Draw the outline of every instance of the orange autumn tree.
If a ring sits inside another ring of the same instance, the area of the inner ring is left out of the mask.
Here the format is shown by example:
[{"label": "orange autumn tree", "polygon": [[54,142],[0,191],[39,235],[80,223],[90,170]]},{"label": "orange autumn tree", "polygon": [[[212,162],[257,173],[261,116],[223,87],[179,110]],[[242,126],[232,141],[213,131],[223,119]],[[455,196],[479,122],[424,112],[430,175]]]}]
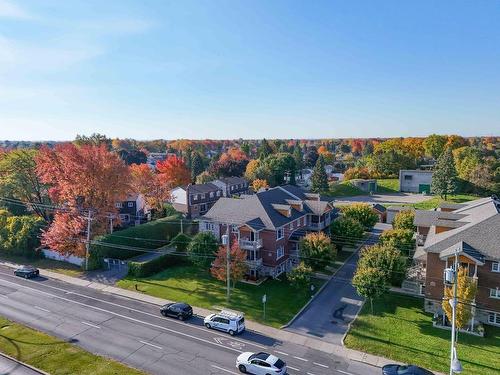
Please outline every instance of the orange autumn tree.
[{"label": "orange autumn tree", "polygon": [[269,188],[269,184],[268,184],[267,180],[263,179],[255,179],[252,183],[252,188],[254,192],[258,192],[259,190],[264,188],[265,189]]},{"label": "orange autumn tree", "polygon": [[[247,271],[246,256],[246,251],[240,248],[236,240],[231,247],[230,252],[230,279],[234,288],[237,282],[243,278]],[[225,246],[220,246],[216,254],[216,257],[210,270],[212,276],[221,281],[226,281],[227,275],[227,250]]]},{"label": "orange autumn tree", "polygon": [[172,188],[183,185],[188,185],[191,181],[191,173],[185,163],[183,159],[174,155],[170,155],[166,160],[157,162],[157,169],[161,180],[168,188]]},{"label": "orange autumn tree", "polygon": [[118,216],[118,210],[114,204],[125,199],[128,192],[129,171],[123,161],[114,153],[108,151],[106,145],[97,146],[84,144],[80,146],[70,143],[56,145],[53,149],[46,147],[41,149],[36,158],[36,169],[41,182],[49,185],[49,195],[54,203],[64,208],[56,212],[50,226],[42,233],[42,244],[63,254],[70,254],[81,256],[85,253],[83,237],[86,231],[87,223],[85,216],[88,211],[92,212],[91,231],[93,236],[105,233],[108,226],[110,215]]},{"label": "orange autumn tree", "polygon": [[161,212],[163,209],[163,204],[171,200],[170,190],[169,186],[163,182],[161,176],[153,171],[147,164],[133,164],[129,167],[131,178],[131,187],[134,192],[143,195],[148,205],[157,212]]}]

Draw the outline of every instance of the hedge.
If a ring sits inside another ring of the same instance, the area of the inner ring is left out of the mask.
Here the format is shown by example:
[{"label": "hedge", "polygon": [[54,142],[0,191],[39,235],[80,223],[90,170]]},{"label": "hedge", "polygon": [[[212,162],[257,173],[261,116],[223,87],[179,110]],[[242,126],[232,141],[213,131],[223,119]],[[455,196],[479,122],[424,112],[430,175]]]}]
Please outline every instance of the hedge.
[{"label": "hedge", "polygon": [[[154,250],[163,246],[168,245],[169,241],[177,235],[180,231],[180,215],[174,215],[156,220],[140,225],[122,230],[103,236],[98,237],[93,240],[109,244],[127,246],[149,250]],[[91,247],[91,253],[94,258],[112,258],[125,260],[141,254],[138,250],[92,244]],[[184,220],[183,227],[184,233],[191,234],[197,231],[197,225],[192,224]]]},{"label": "hedge", "polygon": [[128,276],[136,278],[142,278],[147,277],[162,271],[170,266],[183,265],[190,262],[185,256],[166,254],[146,262],[129,262],[129,267]]}]

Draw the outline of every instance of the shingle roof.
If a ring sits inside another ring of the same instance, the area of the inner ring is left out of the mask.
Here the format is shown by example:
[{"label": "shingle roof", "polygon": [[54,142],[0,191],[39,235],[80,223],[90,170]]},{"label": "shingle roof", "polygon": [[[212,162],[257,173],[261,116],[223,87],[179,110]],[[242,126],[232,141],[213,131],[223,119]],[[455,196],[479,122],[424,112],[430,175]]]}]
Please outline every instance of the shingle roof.
[{"label": "shingle roof", "polygon": [[224,183],[229,185],[233,185],[247,183],[247,181],[245,178],[241,177],[237,177],[233,176],[234,177],[227,177],[219,178],[218,180],[223,182]]},{"label": "shingle roof", "polygon": [[199,193],[203,194],[203,193],[215,191],[220,190],[220,188],[214,184],[210,183],[205,183],[203,184],[197,184],[189,185],[188,187],[189,193]]},{"label": "shingle roof", "polygon": [[473,258],[482,263],[484,263],[485,258],[483,254],[476,249],[470,245],[463,241],[461,241],[440,252],[440,258],[446,258],[455,254],[458,249],[459,254],[463,253]]},{"label": "shingle roof", "polygon": [[376,203],[372,205],[373,209],[374,209],[382,213],[387,211],[385,210],[387,210],[383,205]]},{"label": "shingle roof", "polygon": [[450,221],[459,220],[467,216],[463,214],[459,214],[455,212],[437,211],[419,210],[415,210],[414,226],[420,226],[429,227],[435,224],[438,220],[448,220]]}]

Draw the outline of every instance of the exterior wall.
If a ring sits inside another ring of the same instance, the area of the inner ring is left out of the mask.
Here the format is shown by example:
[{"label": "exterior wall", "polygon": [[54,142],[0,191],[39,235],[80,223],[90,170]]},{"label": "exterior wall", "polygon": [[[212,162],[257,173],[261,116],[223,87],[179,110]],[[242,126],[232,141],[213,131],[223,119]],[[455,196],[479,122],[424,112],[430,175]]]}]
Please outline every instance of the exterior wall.
[{"label": "exterior wall", "polygon": [[187,195],[186,190],[185,190],[181,188],[174,188],[176,189],[172,189],[171,194],[172,203],[175,203],[181,205],[187,205]]},{"label": "exterior wall", "polygon": [[398,210],[393,210],[389,208],[387,211],[386,216],[386,222],[391,225],[396,215],[400,212],[402,211]]},{"label": "exterior wall", "polygon": [[43,249],[42,251],[44,255],[46,258],[69,263],[74,264],[81,267],[84,262],[84,258],[81,257],[77,257],[73,255],[64,256],[59,253],[49,249]]},{"label": "exterior wall", "polygon": [[489,295],[490,289],[500,288],[500,272],[492,272],[492,261],[486,261],[484,266],[478,268],[478,289],[476,297],[476,301],[478,306],[482,306],[486,309],[497,312],[500,312],[500,299],[490,297]]},{"label": "exterior wall", "polygon": [[[401,170],[399,178],[400,190],[402,192],[419,193],[419,185],[423,184],[426,185],[430,185],[432,180],[432,171],[421,171]],[[405,176],[411,177],[411,179],[406,179]]]},{"label": "exterior wall", "polygon": [[200,193],[193,191],[188,187],[187,192],[187,208],[188,206],[187,212],[188,216],[192,218],[197,218],[206,213],[215,203],[219,198],[223,196],[223,193],[221,189],[216,190],[208,191],[204,193]]},{"label": "exterior wall", "polygon": [[446,266],[446,262],[441,260],[438,253],[427,253],[426,270],[425,293],[425,297],[428,298],[441,301],[443,294],[444,284],[443,275],[443,271]]}]

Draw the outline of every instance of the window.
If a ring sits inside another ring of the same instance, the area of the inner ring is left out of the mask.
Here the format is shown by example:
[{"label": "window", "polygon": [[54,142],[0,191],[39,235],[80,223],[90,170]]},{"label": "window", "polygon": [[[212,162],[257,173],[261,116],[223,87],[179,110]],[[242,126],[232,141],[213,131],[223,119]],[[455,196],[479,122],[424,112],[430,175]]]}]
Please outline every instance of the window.
[{"label": "window", "polygon": [[500,325],[500,313],[496,313],[490,312],[488,318],[488,322],[495,325]]},{"label": "window", "polygon": [[289,229],[290,231],[293,230],[293,223],[292,221],[289,225]]},{"label": "window", "polygon": [[220,197],[221,193],[221,191],[217,191],[216,195],[218,196],[216,197]]},{"label": "window", "polygon": [[278,228],[276,232],[276,240],[279,240],[283,238],[284,236],[284,231],[283,227],[279,228]]},{"label": "window", "polygon": [[407,181],[412,180],[413,176],[411,175],[406,175],[403,177],[405,178],[403,179]]},{"label": "window", "polygon": [[118,208],[122,208],[122,203],[121,202],[117,202],[116,204],[115,202],[115,207]]},{"label": "window", "polygon": [[500,299],[500,290],[498,287],[495,289],[490,289],[490,298],[493,298]]},{"label": "window", "polygon": [[198,200],[198,195],[192,195],[192,199],[195,201]]},{"label": "window", "polygon": [[207,209],[207,205],[205,204],[201,204],[200,207],[200,212],[202,212],[202,213],[206,211]]},{"label": "window", "polygon": [[213,198],[214,196],[214,192],[210,192],[210,198]]},{"label": "window", "polygon": [[206,195],[204,192],[201,197],[201,199],[206,199]]},{"label": "window", "polygon": [[232,233],[238,233],[238,226],[236,225],[232,225],[231,227]]},{"label": "window", "polygon": [[492,272],[500,272],[500,262],[492,262],[492,266],[491,268]]},{"label": "window", "polygon": [[129,208],[133,207],[134,203],[132,202],[128,202],[128,206]]},{"label": "window", "polygon": [[206,222],[205,225],[205,229],[211,231],[212,231],[216,228],[215,227],[213,223],[210,223]]},{"label": "window", "polygon": [[276,259],[279,259],[283,257],[284,255],[284,246],[281,246],[277,248],[276,257]]}]

